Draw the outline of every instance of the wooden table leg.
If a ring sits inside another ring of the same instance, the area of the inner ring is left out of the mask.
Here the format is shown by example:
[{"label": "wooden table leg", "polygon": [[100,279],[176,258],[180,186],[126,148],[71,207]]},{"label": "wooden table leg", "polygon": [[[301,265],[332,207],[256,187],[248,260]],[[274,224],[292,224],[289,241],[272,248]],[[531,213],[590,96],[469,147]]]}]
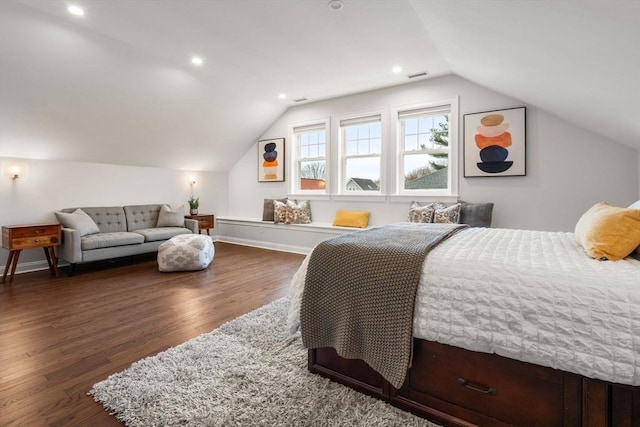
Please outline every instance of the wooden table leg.
[{"label": "wooden table leg", "polygon": [[14,250],[10,252],[5,269],[3,277],[3,282],[5,282],[6,277],[9,266],[11,263],[11,270],[9,274],[9,278],[8,283],[12,283],[15,272],[20,254],[22,250]]},{"label": "wooden table leg", "polygon": [[55,255],[54,248],[51,246],[47,247],[44,247],[43,249],[45,253],[50,270],[55,276],[56,277],[58,277],[58,273],[57,262]]},{"label": "wooden table leg", "polygon": [[15,251],[10,251],[8,256],[7,259],[6,263],[2,280],[3,283],[5,283],[7,274],[9,271],[10,267],[12,263],[13,258],[15,254]]}]

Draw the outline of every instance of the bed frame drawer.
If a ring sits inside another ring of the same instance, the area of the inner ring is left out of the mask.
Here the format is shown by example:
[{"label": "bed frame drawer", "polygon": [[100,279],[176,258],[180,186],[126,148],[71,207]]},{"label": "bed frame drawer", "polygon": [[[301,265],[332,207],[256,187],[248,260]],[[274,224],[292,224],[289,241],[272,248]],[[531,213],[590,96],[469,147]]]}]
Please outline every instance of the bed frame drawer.
[{"label": "bed frame drawer", "polygon": [[509,426],[582,427],[640,427],[640,387],[615,384],[489,354],[474,352],[442,344],[415,339],[412,365],[402,388],[398,391],[363,361],[342,358],[331,348],[309,349],[309,370],[355,389],[383,400],[446,427],[505,427]]},{"label": "bed frame drawer", "polygon": [[579,376],[544,367],[516,361],[498,356],[470,351],[437,343],[415,340],[413,366],[420,369],[411,369],[404,386],[397,393],[398,401],[405,399],[448,413],[458,413],[463,418],[484,426],[516,425],[521,426],[562,426],[575,425],[572,420],[579,420],[581,408]]}]

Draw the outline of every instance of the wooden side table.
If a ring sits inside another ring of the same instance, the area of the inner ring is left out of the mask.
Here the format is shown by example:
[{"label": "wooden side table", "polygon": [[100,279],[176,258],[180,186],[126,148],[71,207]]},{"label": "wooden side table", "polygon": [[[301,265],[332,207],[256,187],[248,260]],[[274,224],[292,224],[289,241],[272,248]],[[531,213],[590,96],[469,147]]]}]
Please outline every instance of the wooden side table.
[{"label": "wooden side table", "polygon": [[57,278],[58,274],[57,261],[55,254],[54,247],[59,245],[61,240],[61,224],[37,224],[6,226],[2,226],[2,247],[10,251],[5,266],[2,282],[5,282],[10,266],[11,270],[8,283],[12,283],[19,257],[22,250],[42,247],[45,253],[50,270]]},{"label": "wooden side table", "polygon": [[185,215],[185,218],[197,220],[199,225],[199,232],[206,230],[207,235],[210,235],[209,230],[210,229],[214,228],[214,215],[210,214],[199,214],[195,215]]}]

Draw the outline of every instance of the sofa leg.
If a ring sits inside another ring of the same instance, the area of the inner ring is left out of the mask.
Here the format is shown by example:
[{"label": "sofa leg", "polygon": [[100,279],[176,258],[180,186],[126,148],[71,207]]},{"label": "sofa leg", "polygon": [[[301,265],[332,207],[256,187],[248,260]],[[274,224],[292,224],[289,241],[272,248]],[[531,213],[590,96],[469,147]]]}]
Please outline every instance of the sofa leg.
[{"label": "sofa leg", "polygon": [[73,263],[69,265],[68,277],[70,277],[74,274],[75,270],[77,264]]}]

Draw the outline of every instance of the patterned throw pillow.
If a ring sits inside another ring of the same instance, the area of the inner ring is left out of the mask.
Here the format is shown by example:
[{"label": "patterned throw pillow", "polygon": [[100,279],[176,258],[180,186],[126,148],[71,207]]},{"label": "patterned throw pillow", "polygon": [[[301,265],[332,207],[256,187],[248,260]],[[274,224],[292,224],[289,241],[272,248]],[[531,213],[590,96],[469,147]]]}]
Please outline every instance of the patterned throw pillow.
[{"label": "patterned throw pillow", "polygon": [[290,224],[292,220],[292,212],[291,208],[287,206],[287,202],[282,202],[276,199],[273,200],[274,212],[274,223],[276,224],[281,223],[286,224]]},{"label": "patterned throw pillow", "polygon": [[435,209],[433,221],[435,223],[459,223],[461,204],[459,203],[453,205],[448,207],[436,201],[434,204]]},{"label": "patterned throw pillow", "polygon": [[418,202],[413,201],[408,212],[408,216],[407,221],[415,223],[431,223],[433,218],[434,211],[433,204],[422,206]]},{"label": "patterned throw pillow", "polygon": [[[263,215],[262,220],[264,221],[268,221],[273,222],[274,220],[274,199],[264,199],[263,206]],[[288,199],[287,198],[284,198],[280,199],[275,199],[281,202],[286,203]]]},{"label": "patterned throw pillow", "polygon": [[286,205],[287,205],[287,209],[291,209],[291,224],[306,224],[311,223],[311,215],[310,200],[299,201],[301,202],[289,200]]}]

